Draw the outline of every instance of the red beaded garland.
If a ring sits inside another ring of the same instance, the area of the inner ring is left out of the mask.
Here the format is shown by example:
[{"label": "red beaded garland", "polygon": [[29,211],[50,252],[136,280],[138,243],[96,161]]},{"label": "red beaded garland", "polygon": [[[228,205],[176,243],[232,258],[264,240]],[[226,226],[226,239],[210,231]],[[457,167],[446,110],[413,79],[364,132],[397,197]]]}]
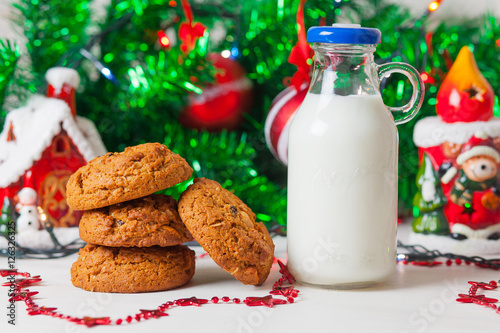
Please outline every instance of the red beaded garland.
[{"label": "red beaded garland", "polygon": [[247,297],[243,302],[247,304],[249,306],[264,306],[272,308],[274,305],[281,304],[286,304],[287,302],[286,300],[276,299],[274,298],[270,295],[263,297]]},{"label": "red beaded garland", "polygon": [[[25,277],[25,278],[16,279],[11,282],[3,283],[2,286],[13,286],[14,292],[9,295],[12,301],[22,301],[26,304],[28,315],[44,315],[64,319],[74,323],[90,327],[98,325],[110,325],[113,323],[109,317],[85,317],[81,318],[64,315],[56,312],[57,308],[39,306],[34,302],[32,297],[39,293],[36,291],[30,292],[26,287],[42,281],[40,276],[31,277],[29,273],[12,270],[0,270],[0,276],[4,277],[8,276],[17,275]],[[274,283],[273,287],[269,295],[262,297],[248,297],[242,302],[248,306],[263,306],[272,307],[279,304],[293,303],[299,292],[292,286],[282,287],[284,283],[288,283],[292,284],[295,280],[292,274],[288,271],[287,266],[277,259],[276,261],[280,267],[279,271],[282,275],[280,279]],[[189,298],[178,299],[174,301],[168,301],[160,306],[155,310],[140,310],[140,313],[125,318],[126,323],[131,323],[134,319],[139,322],[141,319],[158,318],[169,315],[163,311],[172,306],[200,306],[209,302],[208,299],[200,299],[194,296]],[[235,304],[240,304],[242,301],[238,298],[231,298],[227,296],[223,296],[221,300],[226,303],[231,301]],[[219,302],[219,298],[215,296],[209,299],[214,304]],[[119,326],[123,323],[123,319],[116,319],[114,323]],[[273,298],[271,295],[277,295],[285,297],[286,299]]]},{"label": "red beaded garland", "polygon": [[293,288],[295,287],[291,286],[289,287],[278,287],[271,291],[270,294],[277,295],[281,295],[285,297],[290,297],[294,298],[298,296],[299,290]]},{"label": "red beaded garland", "polygon": [[144,319],[153,318],[158,318],[164,316],[168,316],[168,314],[160,310],[142,310],[141,308],[141,315]]},{"label": "red beaded garland", "polygon": [[22,287],[40,282],[41,280],[40,276],[34,276],[36,277],[28,278],[22,278],[16,279],[12,282],[6,282],[0,285],[3,286],[11,286],[9,285],[14,284],[18,287]]},{"label": "red beaded garland", "polygon": [[20,275],[18,276],[30,277],[30,274],[25,272],[18,272],[17,269],[0,269],[0,276],[2,277],[13,276]]},{"label": "red beaded garland", "polygon": [[470,286],[468,294],[459,294],[457,301],[463,303],[472,303],[489,307],[497,311],[495,312],[500,314],[500,308],[495,304],[493,304],[498,302],[498,299],[486,297],[485,295],[477,295],[478,289],[493,290],[498,288],[498,283],[493,280],[488,283],[483,282],[469,281],[467,282],[472,285]]},{"label": "red beaded garland", "polygon": [[88,327],[92,327],[98,325],[107,325],[111,324],[111,321],[109,317],[102,317],[98,318],[88,317],[82,317],[84,318],[80,320],[80,324],[86,325]]},{"label": "red beaded garland", "polygon": [[28,309],[27,308],[28,315],[41,315],[39,314],[46,315],[52,313],[54,313],[55,310],[57,310],[57,308],[52,308],[41,306],[43,307],[33,306]]},{"label": "red beaded garland", "polygon": [[[427,260],[410,260],[403,259],[397,261],[404,265],[410,264],[416,266],[423,266],[432,267],[442,265],[443,261]],[[466,265],[470,265],[472,261],[463,260],[459,258],[453,259],[455,260],[447,259],[444,263],[446,266],[450,266],[454,264],[459,265],[463,263]],[[492,266],[487,262],[474,262],[474,265],[481,268],[487,268],[491,269],[498,270],[498,268]],[[490,260],[490,264],[500,265],[500,261],[494,260]]]},{"label": "red beaded garland", "polygon": [[208,300],[204,299],[199,299],[193,296],[193,297],[181,299],[174,301],[175,304],[181,306],[192,306],[190,305],[196,306],[200,306],[200,305],[208,303]]}]

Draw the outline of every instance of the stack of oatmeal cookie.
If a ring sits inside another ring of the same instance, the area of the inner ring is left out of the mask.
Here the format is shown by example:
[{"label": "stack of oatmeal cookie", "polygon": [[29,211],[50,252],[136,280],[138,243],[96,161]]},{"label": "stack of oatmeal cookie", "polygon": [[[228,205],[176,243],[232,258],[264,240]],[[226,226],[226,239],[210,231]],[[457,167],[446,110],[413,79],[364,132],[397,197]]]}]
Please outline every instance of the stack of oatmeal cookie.
[{"label": "stack of oatmeal cookie", "polygon": [[125,149],[123,153],[111,153],[94,159],[74,173],[67,183],[67,201],[69,206],[76,210],[85,210],[79,226],[81,239],[89,243],[79,253],[79,257],[71,269],[71,279],[74,285],[90,291],[127,293],[166,290],[181,286],[189,282],[194,273],[194,252],[181,243],[195,239],[218,265],[244,284],[261,285],[268,277],[274,258],[274,244],[265,226],[256,221],[256,215],[239,198],[215,181],[198,177],[181,195],[178,203],[171,197],[153,193],[177,184],[190,178],[193,171],[184,159],[159,143],[149,143]]},{"label": "stack of oatmeal cookie", "polygon": [[125,149],[123,153],[110,153],[93,160],[73,174],[67,185],[67,202],[72,209],[85,211],[79,225],[80,237],[88,243],[79,253],[79,257],[71,269],[71,278],[74,285],[90,291],[130,293],[166,290],[181,286],[189,282],[194,274],[195,267],[194,252],[181,243],[193,240],[192,236],[181,220],[177,210],[177,201],[170,196],[153,193],[170,187],[190,178],[193,170],[184,159],[159,143],[149,143]]}]

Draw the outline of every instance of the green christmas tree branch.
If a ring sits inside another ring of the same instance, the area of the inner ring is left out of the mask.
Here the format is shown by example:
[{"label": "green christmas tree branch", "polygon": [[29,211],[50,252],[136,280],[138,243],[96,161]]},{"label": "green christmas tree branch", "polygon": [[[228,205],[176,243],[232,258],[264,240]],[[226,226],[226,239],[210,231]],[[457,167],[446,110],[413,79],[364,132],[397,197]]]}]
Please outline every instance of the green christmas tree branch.
[{"label": "green christmas tree branch", "polygon": [[[200,132],[179,127],[168,123],[165,129],[168,134],[164,142],[170,149],[184,157],[190,164],[194,171],[192,178],[204,177],[218,181],[223,187],[233,192],[255,212],[258,219],[267,223],[272,222],[286,225],[286,191],[281,187],[275,184],[259,172],[258,168],[254,162],[256,151],[247,141],[249,135],[225,131],[218,133]],[[165,192],[177,198],[191,182],[189,181]]]}]

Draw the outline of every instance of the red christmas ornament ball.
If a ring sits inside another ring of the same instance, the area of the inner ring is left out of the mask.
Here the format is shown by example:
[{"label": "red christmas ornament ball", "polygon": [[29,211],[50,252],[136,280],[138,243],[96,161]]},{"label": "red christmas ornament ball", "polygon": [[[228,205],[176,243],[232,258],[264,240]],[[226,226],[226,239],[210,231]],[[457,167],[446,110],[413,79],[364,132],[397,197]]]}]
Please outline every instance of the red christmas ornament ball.
[{"label": "red christmas ornament ball", "polygon": [[290,124],[296,112],[303,101],[308,90],[308,84],[303,83],[298,91],[294,86],[289,86],[279,94],[275,98],[272,103],[265,122],[265,134],[267,145],[275,157],[281,162],[286,165],[288,160],[288,136]]},{"label": "red christmas ornament ball", "polygon": [[251,80],[247,78],[244,68],[236,61],[229,58],[225,58],[219,54],[214,53],[208,55],[208,59],[214,66],[217,72],[215,76],[215,83],[201,87],[203,91],[202,94],[190,94],[188,105],[180,112],[179,121],[185,127],[201,130],[216,131],[220,131],[224,129],[231,130],[238,128],[243,119],[243,114],[250,110],[252,98],[252,84]]}]

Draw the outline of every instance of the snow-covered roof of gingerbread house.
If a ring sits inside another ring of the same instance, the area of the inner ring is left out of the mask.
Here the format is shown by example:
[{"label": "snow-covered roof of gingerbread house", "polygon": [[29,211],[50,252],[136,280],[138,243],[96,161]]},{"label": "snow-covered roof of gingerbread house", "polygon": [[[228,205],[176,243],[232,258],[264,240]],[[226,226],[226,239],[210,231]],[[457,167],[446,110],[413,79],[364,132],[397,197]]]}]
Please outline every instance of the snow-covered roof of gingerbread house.
[{"label": "snow-covered roof of gingerbread house", "polygon": [[[39,159],[46,148],[51,145],[53,138],[61,132],[61,127],[65,130],[84,158],[88,161],[107,152],[99,134],[93,122],[86,118],[78,116],[74,118],[67,103],[59,99],[36,95],[31,97],[26,106],[10,111],[7,115],[3,130],[0,134],[0,188],[6,187],[15,182]],[[8,141],[9,131],[12,127],[15,140]]]}]

